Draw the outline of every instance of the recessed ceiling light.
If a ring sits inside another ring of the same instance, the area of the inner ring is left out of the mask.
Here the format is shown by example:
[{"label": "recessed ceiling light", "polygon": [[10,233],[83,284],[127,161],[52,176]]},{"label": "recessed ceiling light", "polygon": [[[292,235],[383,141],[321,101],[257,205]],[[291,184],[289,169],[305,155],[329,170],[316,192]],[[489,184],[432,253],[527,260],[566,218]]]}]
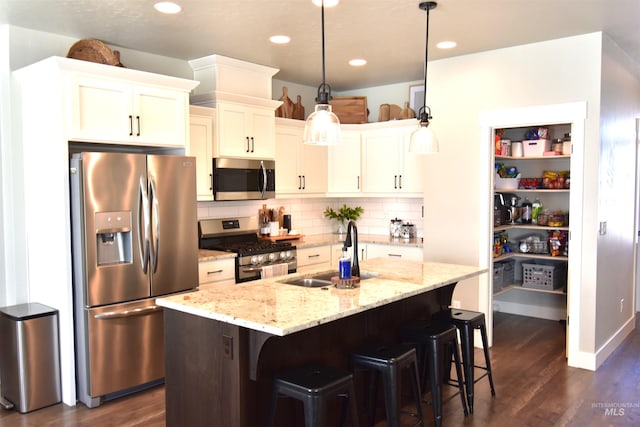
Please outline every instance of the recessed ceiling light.
[{"label": "recessed ceiling light", "polygon": [[274,35],[269,38],[270,41],[275,44],[286,44],[290,42],[290,37],[285,35]]},{"label": "recessed ceiling light", "polygon": [[453,41],[443,41],[438,43],[437,43],[436,47],[442,49],[449,49],[453,48],[457,46],[457,43]]},{"label": "recessed ceiling light", "polygon": [[[324,0],[324,7],[327,8],[334,7],[338,5],[339,1],[340,0]],[[323,0],[312,0],[312,2],[315,6],[320,7],[321,7],[322,3]]]},{"label": "recessed ceiling light", "polygon": [[352,59],[347,63],[352,66],[357,67],[366,65],[367,61],[364,59]]},{"label": "recessed ceiling light", "polygon": [[175,3],[167,1],[162,1],[164,2],[159,2],[154,4],[154,8],[158,11],[162,13],[169,14],[176,14],[180,12],[181,12],[182,8],[181,6]]}]

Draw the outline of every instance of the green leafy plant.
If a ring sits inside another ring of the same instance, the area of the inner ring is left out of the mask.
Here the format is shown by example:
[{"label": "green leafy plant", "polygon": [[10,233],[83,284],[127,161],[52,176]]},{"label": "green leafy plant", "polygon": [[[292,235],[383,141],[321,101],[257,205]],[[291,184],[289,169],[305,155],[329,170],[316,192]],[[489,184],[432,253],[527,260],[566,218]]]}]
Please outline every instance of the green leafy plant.
[{"label": "green leafy plant", "polygon": [[353,220],[357,220],[364,211],[363,207],[359,206],[352,208],[345,204],[336,211],[332,207],[327,207],[324,212],[324,216],[330,219],[335,219],[342,223],[346,221]]}]

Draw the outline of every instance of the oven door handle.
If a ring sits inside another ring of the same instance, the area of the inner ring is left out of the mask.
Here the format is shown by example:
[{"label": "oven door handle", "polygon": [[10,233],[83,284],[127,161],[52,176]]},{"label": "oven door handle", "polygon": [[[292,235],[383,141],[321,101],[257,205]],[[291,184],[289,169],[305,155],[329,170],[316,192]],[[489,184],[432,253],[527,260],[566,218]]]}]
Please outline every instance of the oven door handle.
[{"label": "oven door handle", "polygon": [[129,310],[117,311],[103,313],[94,315],[94,319],[106,319],[123,318],[142,315],[149,314],[156,311],[162,310],[162,308],[153,304],[152,306],[143,307]]}]

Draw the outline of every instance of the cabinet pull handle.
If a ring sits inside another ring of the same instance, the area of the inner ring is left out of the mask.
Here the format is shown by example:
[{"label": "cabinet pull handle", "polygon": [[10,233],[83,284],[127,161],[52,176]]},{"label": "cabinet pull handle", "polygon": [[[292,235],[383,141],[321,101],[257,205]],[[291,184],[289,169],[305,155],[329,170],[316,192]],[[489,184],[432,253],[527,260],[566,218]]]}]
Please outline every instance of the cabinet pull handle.
[{"label": "cabinet pull handle", "polygon": [[250,151],[249,138],[248,136],[244,137],[246,138],[246,152],[249,153]]},{"label": "cabinet pull handle", "polygon": [[133,119],[132,115],[127,116],[129,117],[130,127],[130,134],[128,135],[133,136]]},{"label": "cabinet pull handle", "polygon": [[137,132],[136,136],[140,136],[141,132],[140,119],[140,115],[136,116],[137,124]]},{"label": "cabinet pull handle", "polygon": [[253,154],[255,146],[254,137],[251,137],[251,151]]},{"label": "cabinet pull handle", "polygon": [[207,274],[207,275],[218,274],[223,272],[223,269],[219,269],[219,270],[212,271],[208,271]]}]

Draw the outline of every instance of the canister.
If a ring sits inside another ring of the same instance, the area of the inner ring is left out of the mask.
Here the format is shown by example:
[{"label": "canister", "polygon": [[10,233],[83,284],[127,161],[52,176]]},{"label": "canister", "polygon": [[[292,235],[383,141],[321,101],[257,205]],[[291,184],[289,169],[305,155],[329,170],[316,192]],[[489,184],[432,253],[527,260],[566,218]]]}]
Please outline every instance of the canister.
[{"label": "canister", "polygon": [[511,144],[511,156],[514,157],[522,157],[523,155],[523,149],[522,142],[520,141],[513,141]]}]

